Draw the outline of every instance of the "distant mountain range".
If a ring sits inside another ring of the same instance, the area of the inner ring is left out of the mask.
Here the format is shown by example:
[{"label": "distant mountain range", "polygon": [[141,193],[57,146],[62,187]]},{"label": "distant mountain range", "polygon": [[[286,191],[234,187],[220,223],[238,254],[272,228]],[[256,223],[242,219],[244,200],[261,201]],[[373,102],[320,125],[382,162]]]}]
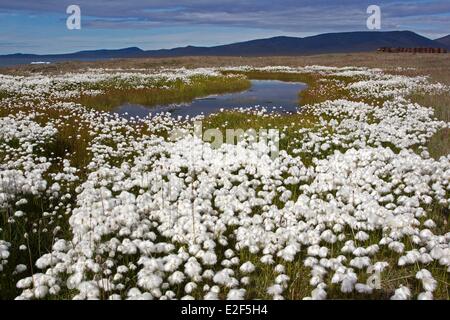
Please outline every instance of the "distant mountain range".
[{"label": "distant mountain range", "polygon": [[202,47],[190,46],[171,49],[151,50],[145,51],[136,47],[113,50],[94,50],[63,54],[36,55],[32,54],[13,54],[0,56],[0,66],[23,64],[28,64],[34,62],[57,62],[73,60],[87,61],[120,58],[163,57],[197,56],[284,56],[335,53],[367,52],[374,51],[381,47],[418,47],[445,48],[450,49],[450,35],[436,40],[432,40],[410,31],[391,31],[389,32],[360,32],[330,33],[301,38],[282,36],[210,47]]},{"label": "distant mountain range", "polygon": [[450,35],[434,40],[444,46],[448,49],[450,49]]}]

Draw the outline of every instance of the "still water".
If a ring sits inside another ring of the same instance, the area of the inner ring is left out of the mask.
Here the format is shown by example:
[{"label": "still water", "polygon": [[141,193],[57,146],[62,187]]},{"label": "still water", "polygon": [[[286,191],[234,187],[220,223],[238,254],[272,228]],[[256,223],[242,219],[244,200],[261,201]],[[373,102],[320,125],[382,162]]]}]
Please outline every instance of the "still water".
[{"label": "still water", "polygon": [[299,104],[298,94],[307,87],[305,83],[291,82],[286,82],[274,80],[251,80],[251,86],[249,90],[241,92],[216,95],[194,99],[192,102],[179,104],[161,105],[150,107],[127,103],[117,107],[112,111],[126,117],[144,117],[150,114],[154,115],[163,112],[170,112],[173,117],[184,116],[194,117],[201,114],[206,115],[218,112],[222,109],[246,108],[265,107],[268,111],[287,112],[293,112],[297,111]]}]

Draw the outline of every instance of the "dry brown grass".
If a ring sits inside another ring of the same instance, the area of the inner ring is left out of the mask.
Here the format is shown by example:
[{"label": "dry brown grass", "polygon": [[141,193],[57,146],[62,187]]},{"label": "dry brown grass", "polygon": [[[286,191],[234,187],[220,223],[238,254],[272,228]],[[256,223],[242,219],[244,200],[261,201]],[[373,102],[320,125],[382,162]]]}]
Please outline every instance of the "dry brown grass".
[{"label": "dry brown grass", "polygon": [[387,53],[351,53],[347,54],[329,54],[305,56],[273,57],[192,57],[158,58],[120,59],[91,62],[66,62],[48,65],[28,65],[0,69],[0,73],[30,73],[43,72],[56,73],[77,70],[90,67],[95,68],[159,68],[164,67],[168,68],[173,67],[211,67],[248,65],[256,67],[271,65],[298,66],[313,65],[338,66],[336,67],[349,66],[356,66],[389,69],[396,69],[397,67],[408,68],[416,68],[417,70],[402,71],[403,73],[412,74],[430,74],[437,81],[450,81],[449,71],[450,65],[450,54],[421,54],[403,53],[399,54]]}]

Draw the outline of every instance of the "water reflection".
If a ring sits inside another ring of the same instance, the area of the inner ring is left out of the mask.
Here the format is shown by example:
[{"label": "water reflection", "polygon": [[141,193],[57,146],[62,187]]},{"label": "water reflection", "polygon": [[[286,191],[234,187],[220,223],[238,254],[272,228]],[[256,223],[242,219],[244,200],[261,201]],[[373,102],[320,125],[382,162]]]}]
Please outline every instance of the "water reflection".
[{"label": "water reflection", "polygon": [[251,80],[251,88],[247,91],[210,96],[196,99],[188,103],[164,105],[149,107],[141,105],[127,103],[117,107],[112,111],[126,117],[144,117],[150,114],[155,114],[163,112],[169,112],[175,117],[181,116],[183,117],[188,116],[193,117],[202,114],[206,115],[217,112],[221,109],[246,108],[251,108],[257,106],[264,107],[270,111],[274,109],[280,112],[293,112],[297,111],[299,104],[298,93],[306,88],[306,84],[295,82],[286,82],[274,80]]}]

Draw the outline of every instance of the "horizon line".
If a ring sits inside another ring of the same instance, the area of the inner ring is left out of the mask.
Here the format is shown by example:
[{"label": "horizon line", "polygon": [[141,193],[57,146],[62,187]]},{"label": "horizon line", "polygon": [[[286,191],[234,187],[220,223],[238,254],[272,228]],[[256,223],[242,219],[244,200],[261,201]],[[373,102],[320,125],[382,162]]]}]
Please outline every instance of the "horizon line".
[{"label": "horizon line", "polygon": [[443,38],[441,37],[434,39],[428,37],[421,34],[417,32],[405,29],[406,30],[389,30],[385,31],[379,30],[373,30],[369,31],[365,30],[354,31],[336,32],[331,32],[319,33],[309,36],[303,37],[287,36],[281,35],[264,38],[255,38],[247,40],[236,42],[230,42],[217,45],[205,46],[185,45],[187,46],[176,46],[168,48],[162,48],[145,50],[137,46],[122,47],[114,48],[83,49],[76,51],[61,53],[49,53],[39,54],[20,52],[5,54],[0,53],[0,57],[4,57],[18,55],[48,56],[55,55],[55,56],[73,54],[90,51],[102,51],[100,50],[110,51],[130,49],[136,48],[143,52],[147,52],[165,50],[170,50],[182,48],[187,48],[191,47],[198,48],[211,48],[239,43],[243,43],[260,40],[265,40],[284,37],[284,38],[303,39],[314,37],[322,35],[333,34],[363,33],[383,33],[406,32],[410,32],[426,38],[433,41]]}]

